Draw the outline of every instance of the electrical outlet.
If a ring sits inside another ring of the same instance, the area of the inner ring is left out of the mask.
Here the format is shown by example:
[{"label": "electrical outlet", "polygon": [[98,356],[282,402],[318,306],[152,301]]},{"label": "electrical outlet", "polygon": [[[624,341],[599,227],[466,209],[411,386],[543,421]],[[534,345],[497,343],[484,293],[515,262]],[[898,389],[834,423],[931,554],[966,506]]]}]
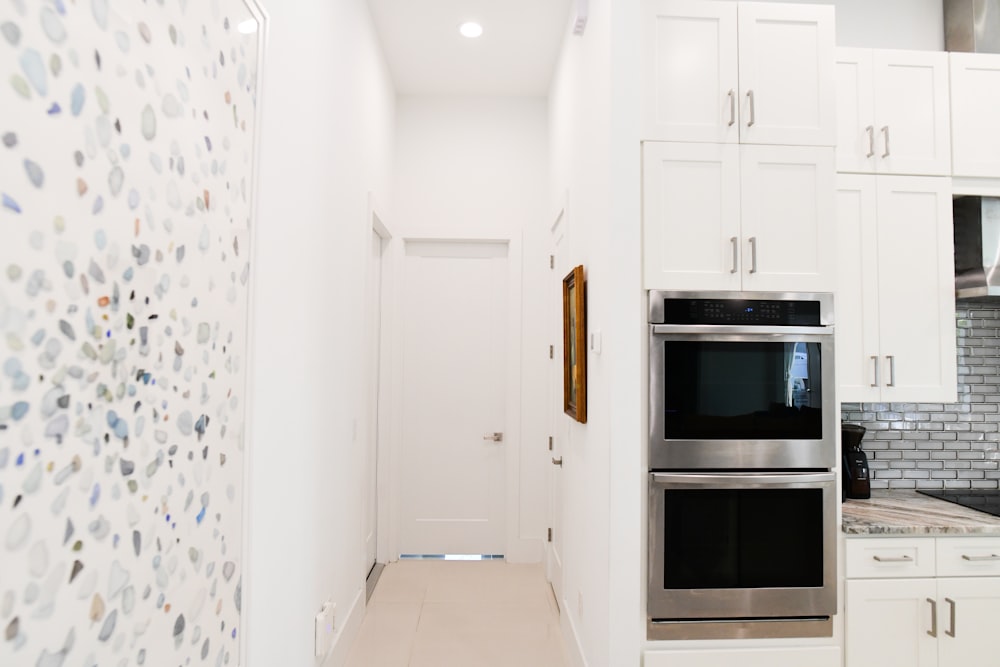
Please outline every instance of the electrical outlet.
[{"label": "electrical outlet", "polygon": [[330,602],[326,602],[319,613],[315,616],[315,656],[323,658],[332,650],[335,627],[335,615],[336,605]]}]

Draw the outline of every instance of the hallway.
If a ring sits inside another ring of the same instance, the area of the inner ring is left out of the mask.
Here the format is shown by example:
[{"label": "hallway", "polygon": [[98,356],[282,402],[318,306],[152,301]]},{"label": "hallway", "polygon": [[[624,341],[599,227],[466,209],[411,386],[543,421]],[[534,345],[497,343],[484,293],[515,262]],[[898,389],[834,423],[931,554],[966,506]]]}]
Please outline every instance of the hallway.
[{"label": "hallway", "polygon": [[386,566],[370,601],[365,619],[348,659],[348,667],[561,667],[568,664],[559,631],[559,615],[541,564],[515,565],[500,561],[470,562],[466,561],[404,560]]}]

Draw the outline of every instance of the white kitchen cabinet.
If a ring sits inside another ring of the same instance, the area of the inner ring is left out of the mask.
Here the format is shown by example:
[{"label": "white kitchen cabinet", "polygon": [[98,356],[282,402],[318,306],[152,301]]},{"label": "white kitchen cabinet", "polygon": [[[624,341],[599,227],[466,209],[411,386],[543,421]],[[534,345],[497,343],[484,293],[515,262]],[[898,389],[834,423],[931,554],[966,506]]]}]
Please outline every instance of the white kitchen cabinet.
[{"label": "white kitchen cabinet", "polygon": [[895,538],[855,538],[847,540],[847,579],[845,589],[846,667],[883,667],[887,665],[906,665],[910,667],[994,667],[1000,652],[1000,634],[996,629],[1000,616],[1000,577],[994,576],[1000,566],[998,539],[994,537],[899,537]]},{"label": "white kitchen cabinet", "polygon": [[957,392],[956,341],[954,317],[953,250],[950,182],[947,178],[852,175],[842,174],[837,176],[837,255],[839,259],[835,307],[838,383],[841,401],[876,402],[955,402]]},{"label": "white kitchen cabinet", "polygon": [[702,0],[643,0],[642,8],[643,140],[833,146],[836,139],[834,111],[834,14],[831,6],[718,2]]},{"label": "white kitchen cabinet", "polygon": [[953,175],[957,177],[977,177],[1000,178],[1000,118],[997,113],[1000,103],[1000,54],[950,53],[950,62]]},{"label": "white kitchen cabinet", "polygon": [[837,117],[837,171],[844,172],[949,176],[951,172],[948,53],[936,52],[839,48],[837,52],[836,73]]},{"label": "white kitchen cabinet", "polygon": [[832,291],[835,285],[834,182],[832,148],[653,142],[643,143],[643,185],[644,272],[646,289],[796,291]]}]

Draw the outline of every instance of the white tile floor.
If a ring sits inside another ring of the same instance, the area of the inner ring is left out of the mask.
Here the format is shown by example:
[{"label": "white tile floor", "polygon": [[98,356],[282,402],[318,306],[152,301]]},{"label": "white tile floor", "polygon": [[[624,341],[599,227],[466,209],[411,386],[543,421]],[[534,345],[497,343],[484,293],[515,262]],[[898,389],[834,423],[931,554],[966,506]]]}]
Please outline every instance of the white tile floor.
[{"label": "white tile floor", "polygon": [[559,629],[559,616],[541,565],[514,565],[501,561],[432,561],[400,561],[386,566],[371,599],[358,637],[348,658],[347,667],[564,667],[568,665]]}]

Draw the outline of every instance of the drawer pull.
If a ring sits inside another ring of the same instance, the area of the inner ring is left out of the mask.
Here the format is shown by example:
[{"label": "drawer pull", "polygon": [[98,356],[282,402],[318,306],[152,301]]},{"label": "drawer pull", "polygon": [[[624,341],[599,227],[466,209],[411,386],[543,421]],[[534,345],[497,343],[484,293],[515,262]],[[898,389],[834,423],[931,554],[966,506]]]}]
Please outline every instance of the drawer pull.
[{"label": "drawer pull", "polygon": [[908,555],[904,555],[897,557],[885,557],[876,555],[872,558],[878,562],[888,563],[897,562],[913,562],[913,558]]},{"label": "drawer pull", "polygon": [[1000,555],[994,554],[978,556],[964,554],[961,556],[963,560],[974,562],[991,561],[1000,561]]}]

